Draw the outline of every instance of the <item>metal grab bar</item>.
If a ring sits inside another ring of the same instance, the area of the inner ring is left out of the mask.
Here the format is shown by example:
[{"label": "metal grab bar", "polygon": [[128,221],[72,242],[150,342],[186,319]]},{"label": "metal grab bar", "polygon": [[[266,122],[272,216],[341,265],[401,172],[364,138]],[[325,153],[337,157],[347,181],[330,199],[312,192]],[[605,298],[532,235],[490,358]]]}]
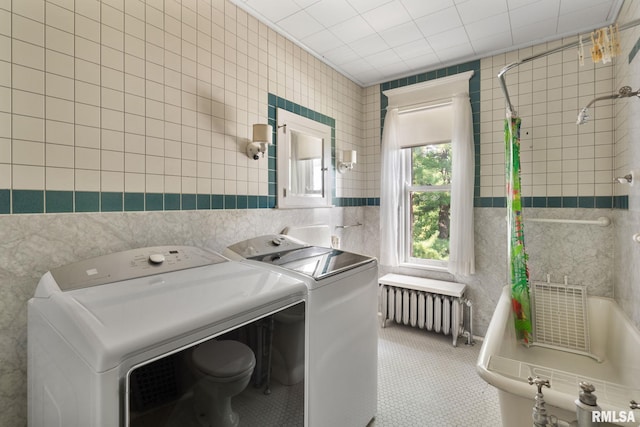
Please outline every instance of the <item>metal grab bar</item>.
[{"label": "metal grab bar", "polygon": [[611,222],[610,218],[606,217],[600,217],[595,220],[583,220],[561,219],[535,218],[525,219],[525,222],[551,223],[581,224],[588,225],[596,225],[604,227],[609,226]]},{"label": "metal grab bar", "polygon": [[351,225],[336,225],[335,228],[338,229],[344,229],[361,226],[363,225],[362,223],[358,222],[358,223]]}]

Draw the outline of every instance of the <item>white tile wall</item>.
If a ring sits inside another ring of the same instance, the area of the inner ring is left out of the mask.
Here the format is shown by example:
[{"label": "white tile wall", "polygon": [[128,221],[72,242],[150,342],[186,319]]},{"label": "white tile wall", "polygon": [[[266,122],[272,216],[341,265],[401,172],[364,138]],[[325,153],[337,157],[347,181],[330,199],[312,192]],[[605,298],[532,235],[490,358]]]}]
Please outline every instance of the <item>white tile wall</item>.
[{"label": "white tile wall", "polygon": [[[540,197],[611,196],[613,192],[613,166],[614,110],[612,101],[600,101],[589,109],[591,119],[581,127],[575,124],[578,111],[597,96],[614,93],[614,64],[593,64],[588,53],[588,44],[584,67],[578,64],[577,49],[570,49],[531,61],[509,71],[506,79],[512,103],[522,119],[521,134],[522,185],[523,195]],[[481,59],[481,197],[504,197],[504,133],[505,101],[496,75],[505,65],[573,41],[568,39]],[[626,60],[625,55],[614,59],[616,65]]]},{"label": "white tile wall", "polygon": [[239,194],[268,195],[267,159],[252,161],[244,153],[252,123],[267,122],[267,93],[271,93],[336,119],[336,150],[356,149],[360,159],[353,172],[337,177],[337,196],[364,197],[373,158],[366,152],[363,103],[364,90],[226,0],[102,0],[25,0],[0,3],[0,139],[0,187],[13,189]]}]

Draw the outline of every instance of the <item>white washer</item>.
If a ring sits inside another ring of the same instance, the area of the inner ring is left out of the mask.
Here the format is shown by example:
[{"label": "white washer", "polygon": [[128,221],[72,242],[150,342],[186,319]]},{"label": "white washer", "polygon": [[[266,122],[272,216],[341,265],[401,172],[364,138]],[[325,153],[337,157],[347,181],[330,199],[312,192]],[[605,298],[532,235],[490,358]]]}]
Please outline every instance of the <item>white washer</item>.
[{"label": "white washer", "polygon": [[102,427],[129,426],[129,377],[134,369],[170,355],[306,300],[307,287],[301,280],[242,263],[230,261],[214,252],[193,247],[173,246],[136,249],[79,262],[47,272],[40,280],[34,296],[28,303],[28,418],[30,427]]},{"label": "white washer", "polygon": [[227,256],[262,266],[270,271],[283,273],[305,282],[309,288],[307,311],[307,346],[306,357],[308,396],[305,412],[308,416],[308,426],[313,427],[337,426],[346,427],[364,427],[375,417],[377,405],[377,315],[378,269],[376,259],[335,249],[310,245],[286,235],[265,235],[232,245],[223,253]]}]

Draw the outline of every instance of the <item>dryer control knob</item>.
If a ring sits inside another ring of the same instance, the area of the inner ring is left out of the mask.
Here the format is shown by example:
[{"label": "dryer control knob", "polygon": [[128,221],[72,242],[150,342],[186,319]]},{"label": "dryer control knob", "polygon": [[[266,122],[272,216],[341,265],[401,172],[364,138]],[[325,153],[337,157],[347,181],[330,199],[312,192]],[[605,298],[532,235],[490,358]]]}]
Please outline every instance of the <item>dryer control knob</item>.
[{"label": "dryer control knob", "polygon": [[151,254],[149,257],[149,262],[152,264],[161,264],[165,261],[165,257],[164,255],[160,253],[155,253],[157,254]]}]

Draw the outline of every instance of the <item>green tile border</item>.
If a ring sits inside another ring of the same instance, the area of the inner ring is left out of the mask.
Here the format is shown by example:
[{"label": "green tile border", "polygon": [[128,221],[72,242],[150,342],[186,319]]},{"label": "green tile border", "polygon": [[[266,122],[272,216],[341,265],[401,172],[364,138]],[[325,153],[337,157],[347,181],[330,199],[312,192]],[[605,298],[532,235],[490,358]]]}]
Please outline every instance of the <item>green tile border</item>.
[{"label": "green tile border", "polygon": [[12,202],[11,202],[13,213],[44,213],[44,190],[12,190]]},{"label": "green tile border", "polygon": [[75,208],[75,212],[96,212],[100,211],[100,192],[91,192],[79,191],[74,193]]},{"label": "green tile border", "polygon": [[[602,196],[572,197],[574,196],[562,197],[522,197],[523,207],[530,208],[587,208],[610,209],[628,209],[628,196]],[[488,207],[501,208],[506,207],[506,197],[482,197],[480,198],[475,198],[474,206],[479,207]]]},{"label": "green tile border", "polygon": [[45,191],[45,208],[47,213],[70,213],[74,211],[74,193],[71,191]]},{"label": "green tile border", "polygon": [[7,189],[2,189],[4,190],[0,190],[0,214],[10,214],[11,212],[11,191]]},{"label": "green tile border", "polygon": [[118,212],[123,211],[123,201],[124,197],[122,192],[100,192],[101,206],[101,212]]},{"label": "green tile border", "polygon": [[145,211],[145,193],[124,193],[124,211]]}]

